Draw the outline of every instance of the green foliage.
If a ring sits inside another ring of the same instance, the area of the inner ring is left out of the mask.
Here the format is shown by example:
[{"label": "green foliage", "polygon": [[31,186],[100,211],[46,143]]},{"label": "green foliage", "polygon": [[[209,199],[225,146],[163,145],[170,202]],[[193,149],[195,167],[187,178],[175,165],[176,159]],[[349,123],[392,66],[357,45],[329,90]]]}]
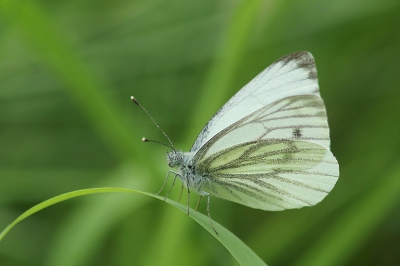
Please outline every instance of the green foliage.
[{"label": "green foliage", "polygon": [[[395,0],[373,1],[217,1],[213,0],[195,1],[25,1],[1,0],[0,9],[0,229],[5,228],[23,212],[42,201],[67,192],[95,187],[118,187],[153,192],[158,191],[168,170],[165,160],[165,147],[139,142],[142,136],[162,141],[166,140],[144,113],[130,102],[129,97],[134,95],[167,133],[176,147],[188,150],[203,126],[217,109],[247,82],[276,59],[291,52],[309,50],[316,58],[321,94],[327,107],[332,139],[331,147],[340,164],[340,177],[336,186],[327,198],[315,207],[281,212],[264,212],[214,198],[211,199],[211,214],[214,220],[235,234],[269,265],[399,265],[400,175],[399,171],[400,93],[400,37],[398,33],[400,2]],[[0,243],[0,265],[233,265],[235,260],[214,236],[180,213],[148,197],[123,195],[111,193],[77,199],[56,205],[30,217],[13,229]],[[178,199],[180,185],[178,181],[168,198]],[[181,207],[187,205],[184,193]],[[205,202],[198,208],[205,213]],[[172,179],[161,194],[166,194]],[[193,211],[193,218],[203,216]],[[191,203],[197,199],[191,194]]]}]

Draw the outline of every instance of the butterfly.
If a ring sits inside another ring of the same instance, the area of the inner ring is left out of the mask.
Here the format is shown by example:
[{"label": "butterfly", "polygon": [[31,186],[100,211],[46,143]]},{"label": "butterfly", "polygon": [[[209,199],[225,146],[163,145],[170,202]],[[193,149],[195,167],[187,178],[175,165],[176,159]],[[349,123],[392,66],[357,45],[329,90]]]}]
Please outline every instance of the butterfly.
[{"label": "butterfly", "polygon": [[[178,169],[169,171],[163,186],[167,182],[169,174],[173,174],[181,180],[188,190],[207,197],[207,212],[213,229],[209,208],[211,195],[254,208],[269,211],[277,211],[315,205],[325,198],[333,188],[339,177],[339,164],[330,150],[329,129],[325,107],[320,95],[314,58],[309,52],[297,52],[282,57],[269,66],[234,95],[210,120],[201,131],[189,152],[175,150],[170,140],[172,150],[166,154],[169,167]],[[133,101],[140,106],[138,102],[132,97]]]}]

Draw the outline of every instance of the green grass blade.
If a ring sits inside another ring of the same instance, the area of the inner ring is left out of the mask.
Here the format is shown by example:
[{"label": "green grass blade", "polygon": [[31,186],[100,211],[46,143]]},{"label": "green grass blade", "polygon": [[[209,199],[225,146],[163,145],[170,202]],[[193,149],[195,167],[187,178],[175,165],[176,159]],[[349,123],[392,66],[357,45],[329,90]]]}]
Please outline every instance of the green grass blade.
[{"label": "green grass blade", "polygon": [[[238,238],[224,227],[213,221],[214,226],[218,233],[218,237],[215,233],[212,228],[208,217],[192,209],[191,208],[189,216],[197,222],[214,236],[217,240],[221,242],[233,256],[241,265],[266,265],[255,253]],[[0,235],[0,241],[5,237],[10,230],[20,222],[32,215],[48,207],[66,200],[82,196],[103,193],[121,192],[128,193],[137,193],[153,197],[160,200],[164,200],[164,197],[136,190],[123,188],[109,187],[102,188],[95,188],[78,190],[59,195],[38,204],[28,210],[22,214],[3,230]],[[166,198],[166,202],[174,206],[183,212],[187,213],[187,206],[181,204]]]}]

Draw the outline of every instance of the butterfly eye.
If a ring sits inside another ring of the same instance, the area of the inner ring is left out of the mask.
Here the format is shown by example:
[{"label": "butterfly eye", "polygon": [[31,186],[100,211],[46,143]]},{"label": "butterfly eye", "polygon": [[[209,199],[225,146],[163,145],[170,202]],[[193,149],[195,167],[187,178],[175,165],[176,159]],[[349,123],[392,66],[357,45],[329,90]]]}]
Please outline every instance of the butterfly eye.
[{"label": "butterfly eye", "polygon": [[167,162],[169,167],[173,168],[178,166],[182,164],[183,160],[183,156],[182,152],[178,152],[173,150],[173,151],[167,153]]}]

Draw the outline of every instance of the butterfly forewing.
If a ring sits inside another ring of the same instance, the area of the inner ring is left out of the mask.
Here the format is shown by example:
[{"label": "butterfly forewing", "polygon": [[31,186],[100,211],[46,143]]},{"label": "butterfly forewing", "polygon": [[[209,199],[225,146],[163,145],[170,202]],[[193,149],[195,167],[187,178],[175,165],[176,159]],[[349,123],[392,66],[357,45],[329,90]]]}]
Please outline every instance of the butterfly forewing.
[{"label": "butterfly forewing", "polygon": [[194,159],[199,162],[203,158],[207,157],[233,146],[248,142],[266,140],[282,139],[291,140],[302,140],[314,143],[329,149],[329,130],[326,115],[325,108],[322,101],[318,96],[312,95],[302,95],[285,98],[262,108],[245,117],[221,131],[201,147]]},{"label": "butterfly forewing", "polygon": [[318,83],[314,59],[310,53],[306,52],[297,52],[281,58],[268,67],[245,86],[224,105],[211,119],[202,130],[191,149],[192,152],[196,152],[208,141],[214,136],[237,121],[258,110],[272,103],[288,97],[299,95],[313,94],[319,96]]}]

